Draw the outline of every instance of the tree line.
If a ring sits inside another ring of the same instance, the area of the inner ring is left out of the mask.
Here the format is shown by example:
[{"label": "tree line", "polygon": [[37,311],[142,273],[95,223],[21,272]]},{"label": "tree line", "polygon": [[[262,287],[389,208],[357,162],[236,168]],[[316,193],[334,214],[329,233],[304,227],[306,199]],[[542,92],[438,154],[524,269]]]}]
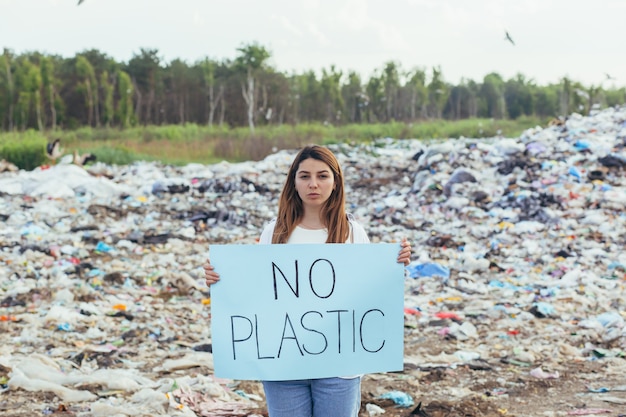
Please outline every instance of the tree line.
[{"label": "tree line", "polygon": [[507,80],[495,72],[485,75],[481,81],[465,79],[456,85],[446,82],[441,68],[404,70],[399,62],[386,62],[366,80],[353,70],[344,72],[333,65],[317,74],[313,70],[290,74],[280,71],[269,64],[271,52],[259,43],[241,45],[234,60],[200,59],[191,64],[179,59],[163,62],[157,49],[141,49],[127,62],[119,62],[95,49],[83,51],[70,58],[36,52],[17,54],[6,48],[0,58],[0,129],[7,131],[33,129],[73,129],[86,126],[123,128],[137,125],[194,124],[228,127],[248,126],[253,131],[256,126],[275,124],[328,123],[333,125],[366,123],[413,122],[428,119],[456,120],[470,118],[515,119],[522,116],[555,117],[573,112],[585,113],[595,106],[603,107],[623,104],[626,100],[626,89],[599,85],[585,86],[564,76],[559,83],[541,86],[521,74]]}]

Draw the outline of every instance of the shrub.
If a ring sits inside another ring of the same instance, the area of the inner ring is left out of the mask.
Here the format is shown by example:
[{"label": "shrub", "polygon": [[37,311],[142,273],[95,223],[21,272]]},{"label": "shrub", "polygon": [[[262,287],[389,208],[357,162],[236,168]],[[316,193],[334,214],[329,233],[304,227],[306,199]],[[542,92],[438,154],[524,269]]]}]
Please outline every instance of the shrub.
[{"label": "shrub", "polygon": [[14,134],[10,134],[4,135],[0,141],[0,159],[4,159],[16,165],[19,169],[32,170],[37,167],[46,164],[50,162],[46,156],[46,148],[47,140],[39,134],[33,131],[28,131],[20,135]]},{"label": "shrub", "polygon": [[110,165],[127,165],[139,160],[149,160],[150,158],[146,157],[142,157],[123,147],[108,147],[102,146],[92,150],[91,153],[95,155],[98,162],[101,162]]}]

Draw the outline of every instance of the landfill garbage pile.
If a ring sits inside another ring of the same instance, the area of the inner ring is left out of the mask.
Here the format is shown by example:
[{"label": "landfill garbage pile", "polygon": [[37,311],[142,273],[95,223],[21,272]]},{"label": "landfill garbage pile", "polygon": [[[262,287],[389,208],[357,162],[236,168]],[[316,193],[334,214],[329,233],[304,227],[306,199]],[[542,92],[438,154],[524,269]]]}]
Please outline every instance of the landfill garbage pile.
[{"label": "landfill garbage pile", "polygon": [[[560,118],[546,127],[529,129],[517,138],[463,138],[439,141],[381,139],[370,145],[331,145],[344,168],[348,209],[363,224],[373,242],[397,242],[407,236],[415,250],[414,260],[405,270],[405,371],[364,377],[361,415],[496,416],[625,414],[626,406],[626,211],[626,108],[620,107]],[[261,385],[253,381],[221,380],[213,376],[210,325],[210,296],[201,267],[211,243],[255,243],[264,224],[275,216],[279,193],[296,150],[281,150],[260,161],[177,167],[145,162],[124,166],[60,164],[28,172],[6,169],[0,176],[0,415],[26,416],[53,414],[88,416],[226,416],[267,415]]]}]

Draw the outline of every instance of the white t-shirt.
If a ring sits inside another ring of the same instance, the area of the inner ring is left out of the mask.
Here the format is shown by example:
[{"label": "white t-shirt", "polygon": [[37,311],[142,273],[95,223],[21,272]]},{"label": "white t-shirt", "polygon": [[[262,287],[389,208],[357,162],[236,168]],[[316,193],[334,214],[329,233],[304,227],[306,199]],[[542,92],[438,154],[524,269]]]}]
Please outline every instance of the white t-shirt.
[{"label": "white t-shirt", "polygon": [[296,244],[325,243],[328,236],[327,229],[308,229],[298,226],[297,225],[289,237],[287,244]]},{"label": "white t-shirt", "polygon": [[[315,230],[305,229],[297,226],[294,230],[289,238],[287,243],[301,244],[304,243],[325,243],[327,238],[327,229],[321,229]],[[352,215],[348,214],[348,218],[350,226],[350,235],[346,243],[370,243],[369,237],[362,226],[354,219]],[[259,242],[261,244],[271,244],[274,228],[276,223],[276,219],[272,219],[264,228],[260,237]],[[323,239],[319,239],[323,236]]]}]

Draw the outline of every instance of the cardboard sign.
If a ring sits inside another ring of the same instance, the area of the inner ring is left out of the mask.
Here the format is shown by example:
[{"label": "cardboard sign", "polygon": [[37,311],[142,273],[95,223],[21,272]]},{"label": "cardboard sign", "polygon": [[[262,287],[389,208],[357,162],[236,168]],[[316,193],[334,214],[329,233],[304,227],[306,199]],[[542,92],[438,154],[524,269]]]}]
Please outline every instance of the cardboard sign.
[{"label": "cardboard sign", "polygon": [[222,279],[211,287],[211,326],[215,373],[218,377],[245,380],[287,380],[345,376],[367,373],[403,370],[403,301],[404,284],[403,265],[396,262],[400,248],[399,244],[260,244],[256,245],[211,245],[209,258]]}]

